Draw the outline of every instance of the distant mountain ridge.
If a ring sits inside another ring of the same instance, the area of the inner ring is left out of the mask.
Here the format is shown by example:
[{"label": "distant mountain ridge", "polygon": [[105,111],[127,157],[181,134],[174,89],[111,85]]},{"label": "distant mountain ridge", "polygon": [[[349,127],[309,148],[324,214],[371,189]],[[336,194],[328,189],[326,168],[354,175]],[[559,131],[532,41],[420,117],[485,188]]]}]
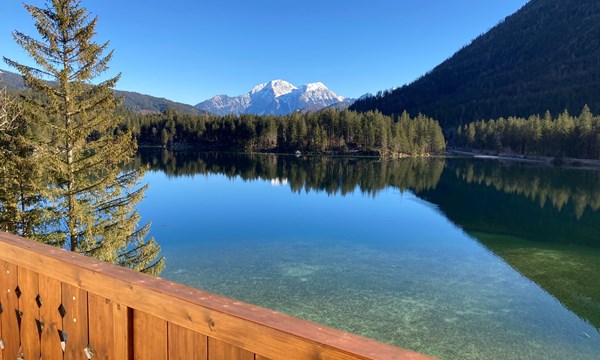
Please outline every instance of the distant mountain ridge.
[{"label": "distant mountain ridge", "polygon": [[[198,115],[206,113],[196,108],[191,105],[175,102],[164,98],[160,98],[135,92],[116,90],[115,95],[123,97],[123,106],[127,109],[135,112],[144,113],[161,113],[168,109],[172,109],[181,113]],[[15,91],[19,91],[27,89],[21,75],[0,69],[0,87],[5,86],[8,90]]]},{"label": "distant mountain ridge", "polygon": [[5,87],[9,90],[21,90],[25,89],[25,85],[21,76],[17,74],[4,70],[0,69],[0,87]]},{"label": "distant mountain ridge", "polygon": [[286,115],[298,111],[318,111],[327,107],[346,108],[355,100],[337,95],[320,82],[306,84],[298,87],[284,80],[274,80],[255,86],[250,92],[237,96],[218,95],[210,99],[197,104],[196,108],[219,115],[235,114],[237,115],[246,113],[264,115]]},{"label": "distant mountain ridge", "polygon": [[531,0],[518,11],[426,74],[411,84],[357,101],[350,108],[358,111],[379,110],[385,114],[400,113],[405,110],[413,114],[421,112],[439,120],[445,129],[476,120],[513,116],[527,117],[532,114],[543,114],[547,109],[556,114],[566,110],[577,115],[587,103],[594,113],[600,112],[600,0]]},{"label": "distant mountain ridge", "polygon": [[164,98],[160,98],[135,92],[116,90],[115,95],[123,97],[123,106],[132,111],[142,113],[164,113],[167,109],[171,109],[181,113],[193,115],[199,115],[206,114],[206,112],[198,109],[191,105],[172,101]]},{"label": "distant mountain ridge", "polygon": [[[327,108],[346,109],[356,100],[337,95],[320,82],[306,84],[298,87],[288,82],[281,80],[275,80],[255,86],[249,93],[234,97],[219,95],[194,106],[131,91],[115,90],[115,95],[123,97],[123,105],[126,109],[140,113],[163,113],[168,109],[172,109],[178,112],[195,115],[209,113],[221,115],[248,113],[266,115],[285,115],[298,111],[311,111],[315,112]],[[27,89],[21,75],[0,69],[0,87],[4,86],[11,91],[21,91]]]}]

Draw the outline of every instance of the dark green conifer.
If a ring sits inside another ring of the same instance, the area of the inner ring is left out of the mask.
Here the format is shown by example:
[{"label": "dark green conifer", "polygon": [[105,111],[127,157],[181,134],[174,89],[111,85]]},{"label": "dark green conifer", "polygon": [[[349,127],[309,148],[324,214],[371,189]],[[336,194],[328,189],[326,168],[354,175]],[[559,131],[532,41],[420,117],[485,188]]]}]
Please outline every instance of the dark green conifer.
[{"label": "dark green conifer", "polygon": [[5,90],[0,90],[0,230],[32,238],[37,238],[37,232],[41,227],[49,225],[46,220],[48,216],[48,207],[42,201],[42,195],[45,191],[42,182],[43,176],[38,156],[24,139],[23,135],[29,130],[23,120],[22,108],[14,97],[9,96]]}]

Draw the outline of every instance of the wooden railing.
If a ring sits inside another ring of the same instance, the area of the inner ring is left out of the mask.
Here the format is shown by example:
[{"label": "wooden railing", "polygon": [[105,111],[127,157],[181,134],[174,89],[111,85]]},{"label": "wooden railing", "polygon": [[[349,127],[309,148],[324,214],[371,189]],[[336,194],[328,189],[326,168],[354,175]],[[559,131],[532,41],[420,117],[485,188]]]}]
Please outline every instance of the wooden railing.
[{"label": "wooden railing", "polygon": [[79,359],[341,359],[431,359],[422,355],[244,303],[122,268],[66,251],[0,232],[0,360]]}]

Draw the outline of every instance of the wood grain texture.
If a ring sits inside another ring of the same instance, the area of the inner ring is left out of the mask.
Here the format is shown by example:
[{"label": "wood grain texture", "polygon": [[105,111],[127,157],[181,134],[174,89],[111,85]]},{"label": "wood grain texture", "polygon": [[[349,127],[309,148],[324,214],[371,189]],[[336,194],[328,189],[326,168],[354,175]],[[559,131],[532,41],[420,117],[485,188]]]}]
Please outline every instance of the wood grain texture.
[{"label": "wood grain texture", "polygon": [[114,345],[114,359],[132,359],[133,355],[132,332],[133,334],[132,311],[127,307],[118,303],[113,303],[114,334],[115,338]]},{"label": "wood grain texture", "polygon": [[21,315],[21,324],[20,328],[21,338],[21,348],[25,359],[40,359],[40,340],[41,334],[39,333],[37,321],[40,319],[37,298],[39,293],[38,274],[25,268],[18,268],[18,284],[21,294],[19,298],[19,308]]},{"label": "wood grain texture", "polygon": [[54,270],[48,275],[69,284],[132,308],[140,312],[153,316],[243,349],[273,359],[432,359],[426,356],[340,331],[203,291],[149,276],[24,239],[5,233],[0,233],[0,260],[8,260],[20,266],[42,273],[48,269]]},{"label": "wood grain texture", "polygon": [[[127,330],[129,326],[127,316],[120,311],[121,306],[108,299],[94,294],[88,293],[88,319],[89,343],[94,352],[94,359],[100,359],[104,360],[126,358],[128,353]],[[125,335],[125,339],[121,338]]]},{"label": "wood grain texture", "polygon": [[169,323],[168,326],[168,340],[169,360],[207,360],[207,337],[196,332],[184,328],[178,325]]},{"label": "wood grain texture", "polygon": [[62,304],[67,312],[63,320],[63,331],[68,335],[64,356],[64,360],[82,360],[87,359],[83,350],[88,346],[87,292],[74,286],[62,283]]},{"label": "wood grain texture", "polygon": [[133,348],[135,360],[164,360],[168,359],[167,346],[167,322],[164,320],[134,309],[133,314]]},{"label": "wood grain texture", "polygon": [[3,351],[3,355],[4,359],[15,359],[19,356],[20,338],[17,316],[17,311],[19,311],[19,306],[15,291],[18,284],[18,279],[17,266],[4,261],[0,260],[0,302],[3,308],[1,316],[2,328],[2,337],[5,347]]},{"label": "wood grain texture", "polygon": [[[0,341],[2,341],[2,348],[4,347],[3,342],[2,322],[2,312],[1,305],[2,307],[1,296],[0,299]],[[3,350],[1,348],[0,351],[0,360],[4,360]],[[2,281],[0,277],[0,290],[2,287]],[[1,278],[1,274],[0,276]]]},{"label": "wood grain texture", "polygon": [[39,291],[42,301],[42,305],[40,309],[40,319],[44,324],[41,340],[41,354],[43,359],[63,359],[63,353],[59,333],[62,329],[62,318],[58,310],[62,300],[62,285],[59,281],[39,274]]},{"label": "wood grain texture", "polygon": [[227,359],[232,360],[255,360],[255,354],[240,348],[224,342],[208,337],[208,360],[223,360]]}]

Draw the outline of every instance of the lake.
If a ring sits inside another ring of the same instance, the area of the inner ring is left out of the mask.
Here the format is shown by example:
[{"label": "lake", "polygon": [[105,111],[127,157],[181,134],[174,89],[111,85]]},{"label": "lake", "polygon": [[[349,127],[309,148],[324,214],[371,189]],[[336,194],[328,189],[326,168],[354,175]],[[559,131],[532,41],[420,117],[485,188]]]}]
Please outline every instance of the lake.
[{"label": "lake", "polygon": [[257,154],[166,152],[161,150],[142,150],[135,163],[151,166],[144,179],[151,184],[140,210],[144,221],[152,221],[152,235],[159,241],[168,264],[161,277],[445,359],[600,359],[600,171],[567,169],[480,159],[428,158],[389,160],[362,158],[292,156]]}]

